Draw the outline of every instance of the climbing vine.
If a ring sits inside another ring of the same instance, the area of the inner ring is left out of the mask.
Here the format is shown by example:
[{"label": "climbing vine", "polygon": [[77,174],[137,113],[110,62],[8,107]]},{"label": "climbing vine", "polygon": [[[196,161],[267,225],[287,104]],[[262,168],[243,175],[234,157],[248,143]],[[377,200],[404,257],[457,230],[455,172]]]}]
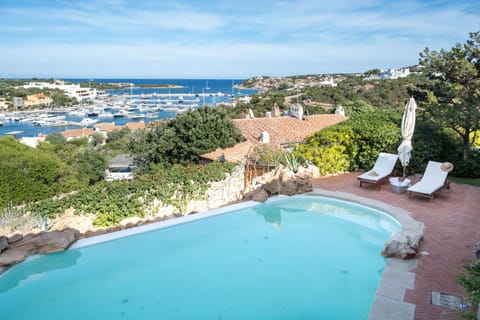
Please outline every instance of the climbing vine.
[{"label": "climbing vine", "polygon": [[135,216],[144,217],[153,206],[155,200],[159,201],[165,205],[173,205],[181,214],[186,214],[186,208],[189,200],[202,199],[211,182],[223,180],[227,174],[232,172],[236,164],[214,162],[206,165],[176,165],[166,170],[158,170],[153,174],[140,176],[136,179],[110,182],[101,182],[77,192],[58,199],[51,199],[39,201],[28,205],[29,211],[44,217],[51,218],[63,213],[67,208],[73,208],[76,214],[94,213],[95,217],[94,224],[100,227],[111,226],[117,224],[126,217]]}]

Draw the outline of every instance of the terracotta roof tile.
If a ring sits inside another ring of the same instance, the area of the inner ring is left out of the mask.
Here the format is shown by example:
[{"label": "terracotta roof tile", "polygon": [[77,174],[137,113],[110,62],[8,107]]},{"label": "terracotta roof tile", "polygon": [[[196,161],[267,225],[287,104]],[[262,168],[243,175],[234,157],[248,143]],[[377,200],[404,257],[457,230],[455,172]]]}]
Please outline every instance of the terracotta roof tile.
[{"label": "terracotta roof tile", "polygon": [[201,155],[202,158],[214,161],[219,159],[223,155],[226,161],[232,162],[241,161],[245,160],[245,157],[254,146],[254,144],[248,140],[237,144],[232,147],[224,149],[218,148],[212,152]]},{"label": "terracotta roof tile", "polygon": [[239,128],[246,139],[252,141],[258,141],[262,132],[265,131],[269,133],[271,143],[278,144],[301,142],[305,140],[306,137],[329,126],[345,121],[347,118],[343,116],[334,114],[325,114],[321,115],[317,115],[305,116],[303,120],[288,116],[269,118],[237,119],[233,120],[235,125]]},{"label": "terracotta roof tile", "polygon": [[116,130],[120,130],[125,127],[129,128],[131,130],[142,129],[146,128],[146,124],[142,121],[140,122],[131,122],[127,123],[123,126],[116,126],[113,122],[111,123],[99,123],[95,125],[95,128],[101,131],[106,131],[108,132]]},{"label": "terracotta roof tile", "polygon": [[145,129],[146,128],[146,124],[142,121],[140,122],[132,122],[126,123],[124,127],[126,127],[130,129],[131,130],[141,129]]},{"label": "terracotta roof tile", "polygon": [[303,142],[309,136],[327,127],[337,124],[346,120],[345,116],[333,114],[317,115],[305,116],[303,120],[288,116],[268,118],[238,119],[233,120],[234,124],[238,127],[247,141],[226,149],[218,149],[212,152],[200,156],[203,158],[213,160],[217,159],[223,153],[227,161],[234,161],[243,160],[254,145],[260,144],[259,139],[262,132],[265,131],[269,133],[270,143],[274,145],[278,145]]},{"label": "terracotta roof tile", "polygon": [[90,136],[94,134],[95,132],[96,131],[92,128],[84,128],[80,129],[76,129],[66,130],[60,133],[66,138],[73,138],[86,136]]},{"label": "terracotta roof tile", "polygon": [[116,126],[113,122],[111,123],[107,123],[103,122],[105,123],[97,123],[95,126],[95,128],[101,131],[105,131],[109,132],[115,130],[119,130],[123,127],[119,126]]}]

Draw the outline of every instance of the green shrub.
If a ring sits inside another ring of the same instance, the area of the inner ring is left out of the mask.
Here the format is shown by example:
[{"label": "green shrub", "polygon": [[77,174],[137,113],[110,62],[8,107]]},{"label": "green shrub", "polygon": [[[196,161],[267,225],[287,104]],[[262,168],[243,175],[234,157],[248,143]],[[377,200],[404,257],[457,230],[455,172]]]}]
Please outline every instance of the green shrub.
[{"label": "green shrub", "polygon": [[475,320],[477,313],[477,309],[480,302],[480,261],[475,262],[477,263],[471,264],[467,264],[463,267],[467,270],[467,275],[463,275],[458,278],[458,282],[464,287],[467,293],[469,298],[469,302],[472,306],[472,310],[465,310],[461,312],[465,318]]},{"label": "green shrub", "polygon": [[359,115],[355,118],[316,133],[312,136],[308,138],[305,144],[299,145],[296,149],[295,154],[313,163],[318,167],[322,175],[344,171],[349,171],[359,168],[367,169],[372,166],[380,152],[387,152],[396,153],[396,149],[400,142],[400,135],[399,124],[390,119],[396,117],[389,112],[384,111],[375,113],[366,112]]},{"label": "green shrub", "polygon": [[300,159],[296,156],[293,154],[285,154],[283,158],[285,166],[290,170],[295,173],[297,173],[299,169],[300,165]]},{"label": "green shrub", "polygon": [[421,116],[417,119],[417,121],[412,143],[413,147],[412,156],[408,168],[408,174],[423,173],[429,160],[443,162],[447,161],[454,163],[457,158],[461,157],[461,141],[447,130],[440,128],[428,120],[423,120]]},{"label": "green shrub", "polygon": [[0,142],[0,183],[1,187],[0,198],[0,208],[3,208],[9,204],[18,205],[25,202],[36,201],[47,198],[68,190],[67,182],[72,174],[67,165],[64,163],[54,154],[23,145],[12,137],[1,137]]},{"label": "green shrub", "polygon": [[172,205],[184,214],[188,200],[199,199],[203,197],[211,182],[223,180],[227,173],[231,173],[236,164],[215,162],[206,165],[189,165],[185,166],[175,165],[167,170],[158,166],[153,174],[143,175],[133,180],[128,180],[108,182],[103,181],[78,192],[59,199],[49,199],[36,202],[29,205],[28,210],[36,214],[50,218],[62,213],[68,208],[73,207],[77,214],[91,213],[95,215],[94,225],[103,227],[115,225],[125,218],[132,216],[144,217],[152,209],[154,198],[167,205]]},{"label": "green shrub", "polygon": [[[304,158],[318,166],[321,174],[325,174],[353,170],[357,168],[368,169],[372,167],[380,152],[398,153],[397,149],[402,139],[400,130],[402,111],[385,111],[369,112],[367,107],[366,112],[358,112],[355,117],[337,125],[318,132],[306,140],[305,144],[297,146],[296,155]],[[423,173],[429,160],[455,162],[461,155],[458,151],[461,146],[459,139],[448,131],[437,127],[432,123],[425,120],[420,115],[417,119],[415,132],[413,136],[413,148],[412,155],[406,174]],[[479,172],[473,161],[465,171],[472,173]],[[401,170],[401,164],[398,160],[397,169]]]},{"label": "green shrub", "polygon": [[276,166],[280,163],[284,156],[284,154],[281,150],[270,147],[271,146],[267,144],[263,144],[259,146],[255,146],[253,153],[250,156],[259,164],[265,165]]},{"label": "green shrub", "polygon": [[452,172],[452,176],[458,177],[471,178],[476,178],[480,177],[480,161],[477,159],[472,159],[464,160],[460,160],[456,162],[455,161],[454,169]]},{"label": "green shrub", "polygon": [[352,129],[344,125],[338,125],[340,126],[331,127],[316,133],[308,139],[305,144],[298,145],[294,154],[305,159],[319,167],[320,174],[324,175],[330,173],[351,170],[354,166],[351,160],[353,159],[356,153],[355,146],[353,142],[355,135]]}]

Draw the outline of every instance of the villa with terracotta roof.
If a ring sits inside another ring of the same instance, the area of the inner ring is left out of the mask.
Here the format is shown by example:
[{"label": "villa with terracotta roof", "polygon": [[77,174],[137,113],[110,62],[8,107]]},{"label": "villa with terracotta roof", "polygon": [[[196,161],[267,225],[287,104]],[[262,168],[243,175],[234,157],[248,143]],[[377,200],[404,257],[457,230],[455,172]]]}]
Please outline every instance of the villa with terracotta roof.
[{"label": "villa with terracotta roof", "polygon": [[92,128],[83,128],[79,129],[75,129],[67,130],[61,132],[62,137],[63,135],[67,141],[71,141],[71,140],[84,137],[91,138],[95,132],[96,131]]},{"label": "villa with terracotta roof", "polygon": [[141,129],[145,129],[146,127],[146,126],[145,122],[142,121],[138,122],[128,122],[123,126],[133,131]]},{"label": "villa with terracotta roof", "polygon": [[309,136],[328,127],[344,121],[348,118],[339,114],[323,114],[321,115],[312,115],[300,117],[287,116],[258,118],[235,119],[233,122],[237,128],[239,128],[246,141],[239,143],[232,147],[224,149],[217,149],[211,152],[201,155],[200,157],[207,160],[216,160],[222,157],[227,161],[243,161],[249,153],[255,146],[263,144],[268,144],[275,147],[286,148],[289,146],[303,142]]},{"label": "villa with terracotta roof", "polygon": [[42,93],[38,93],[36,94],[28,95],[24,101],[24,106],[27,107],[32,107],[41,105],[45,105],[46,106],[52,104],[53,100],[48,96]]},{"label": "villa with terracotta roof", "polygon": [[95,128],[86,128],[78,129],[66,130],[60,133],[68,140],[72,140],[76,138],[86,137],[90,139],[94,133],[98,132],[102,134],[106,137],[108,132],[116,130],[120,130],[125,127],[133,131],[140,129],[146,129],[146,124],[142,121],[140,122],[131,122],[127,123],[123,126],[117,126],[113,123],[99,123],[95,125]]}]

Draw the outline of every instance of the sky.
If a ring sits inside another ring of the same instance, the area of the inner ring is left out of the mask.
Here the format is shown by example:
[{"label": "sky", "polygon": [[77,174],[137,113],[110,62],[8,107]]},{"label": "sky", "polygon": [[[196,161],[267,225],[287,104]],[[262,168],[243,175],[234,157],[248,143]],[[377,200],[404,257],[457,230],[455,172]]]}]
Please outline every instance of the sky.
[{"label": "sky", "polygon": [[340,73],[359,73],[375,68],[400,68],[417,64],[420,53],[427,47],[433,50],[448,49],[467,40],[469,32],[480,31],[480,1],[418,0],[367,0],[363,1],[345,0],[326,1],[316,0],[174,0],[165,1],[149,0],[0,0],[0,78],[182,78],[241,79],[257,76],[281,76]]}]

